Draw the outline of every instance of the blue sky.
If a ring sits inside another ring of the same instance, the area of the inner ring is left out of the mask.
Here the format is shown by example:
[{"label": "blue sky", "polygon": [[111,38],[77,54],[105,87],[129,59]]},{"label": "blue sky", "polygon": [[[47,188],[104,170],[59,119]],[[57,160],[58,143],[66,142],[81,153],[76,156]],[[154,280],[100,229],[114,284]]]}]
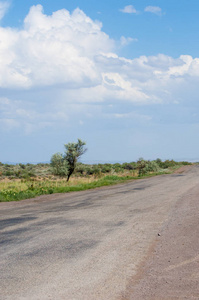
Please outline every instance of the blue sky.
[{"label": "blue sky", "polygon": [[199,127],[199,44],[199,2],[195,0],[146,0],[123,1],[119,0],[99,1],[88,0],[60,1],[38,1],[12,0],[8,1],[0,1],[0,139],[1,143],[0,162],[36,162],[49,161],[52,154],[64,150],[63,145],[81,138],[86,141],[88,150],[82,160],[86,162],[133,161],[141,157],[148,159],[163,158],[176,159],[199,160],[199,141],[198,137]]}]

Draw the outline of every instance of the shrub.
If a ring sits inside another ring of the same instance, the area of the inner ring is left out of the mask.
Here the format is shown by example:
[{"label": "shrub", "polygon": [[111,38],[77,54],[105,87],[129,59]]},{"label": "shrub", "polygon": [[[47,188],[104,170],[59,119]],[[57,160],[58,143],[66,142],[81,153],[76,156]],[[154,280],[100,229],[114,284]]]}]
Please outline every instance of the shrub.
[{"label": "shrub", "polygon": [[145,174],[145,172],[144,167],[145,169],[146,162],[143,158],[139,158],[139,160],[137,162],[138,176],[141,176]]},{"label": "shrub", "polygon": [[84,165],[80,163],[78,163],[76,167],[75,172],[76,174],[80,173],[78,174],[83,175],[84,173],[85,171],[86,173],[86,169],[85,165]]},{"label": "shrub", "polygon": [[192,163],[191,162],[183,161],[180,163],[183,165],[191,165]]},{"label": "shrub", "polygon": [[68,164],[66,160],[64,160],[63,155],[60,153],[55,153],[51,158],[51,163],[52,173],[55,175],[64,176],[68,174]]},{"label": "shrub", "polygon": [[152,172],[157,172],[161,169],[160,168],[156,162],[154,161],[146,161],[145,168],[144,166],[144,171],[145,173]]},{"label": "shrub", "polygon": [[128,170],[134,170],[136,167],[131,163],[125,163],[121,166],[125,169]]},{"label": "shrub", "polygon": [[93,168],[91,167],[86,167],[86,171],[85,169],[86,173],[86,175],[93,175],[94,173]]},{"label": "shrub", "polygon": [[139,176],[141,176],[151,172],[157,172],[161,169],[160,168],[156,161],[149,161],[149,160],[147,161],[142,158],[140,158],[137,162],[137,168],[139,172]]},{"label": "shrub", "polygon": [[14,174],[14,172],[10,170],[6,170],[5,172],[5,176],[13,176]]},{"label": "shrub", "polygon": [[19,162],[19,166],[23,169],[27,168],[26,167],[24,164],[20,163]]},{"label": "shrub", "polygon": [[102,164],[101,171],[103,173],[107,173],[111,172],[112,168],[112,165],[110,164],[104,164],[103,166]]},{"label": "shrub", "polygon": [[101,168],[100,168],[96,165],[94,165],[93,168],[93,174],[96,175],[100,175],[101,173]]}]

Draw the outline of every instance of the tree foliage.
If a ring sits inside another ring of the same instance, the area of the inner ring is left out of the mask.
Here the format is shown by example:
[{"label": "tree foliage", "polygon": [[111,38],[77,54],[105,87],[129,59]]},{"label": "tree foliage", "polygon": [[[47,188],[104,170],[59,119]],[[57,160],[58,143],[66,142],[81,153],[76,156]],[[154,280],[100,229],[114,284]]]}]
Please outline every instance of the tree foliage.
[{"label": "tree foliage", "polygon": [[76,143],[69,143],[64,145],[65,149],[65,153],[64,154],[60,153],[55,153],[51,158],[51,165],[53,173],[53,174],[63,176],[67,176],[67,181],[69,180],[75,169],[79,158],[85,153],[87,149],[85,147],[86,143],[79,139]]},{"label": "tree foliage", "polygon": [[78,160],[87,150],[85,147],[86,143],[78,139],[78,142],[76,143],[69,143],[64,145],[65,147],[65,151],[64,160],[66,160],[68,164],[68,167],[67,182],[74,171],[76,167]]}]

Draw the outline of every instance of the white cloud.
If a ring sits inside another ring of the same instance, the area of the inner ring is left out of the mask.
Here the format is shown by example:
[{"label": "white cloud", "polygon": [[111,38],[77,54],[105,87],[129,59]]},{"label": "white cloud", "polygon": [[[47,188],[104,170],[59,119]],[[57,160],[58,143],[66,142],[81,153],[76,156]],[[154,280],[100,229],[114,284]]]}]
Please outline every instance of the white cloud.
[{"label": "white cloud", "polygon": [[16,31],[9,28],[0,28],[0,34],[3,42],[0,45],[0,87],[24,87],[29,88],[33,86],[42,86],[63,85],[69,87],[90,86],[100,81],[100,75],[93,61],[93,57],[103,52],[111,51],[114,47],[114,42],[105,33],[101,31],[101,23],[93,21],[88,17],[81,10],[77,9],[71,14],[65,9],[55,12],[50,16],[44,15],[40,4],[32,7],[24,22],[24,29]]},{"label": "white cloud", "polygon": [[0,125],[1,123],[0,129],[4,131],[8,131],[13,130],[18,128],[28,134],[46,127],[53,127],[57,121],[62,122],[68,122],[68,117],[66,112],[60,111],[56,111],[56,109],[48,109],[44,112],[39,111],[39,109],[35,109],[31,107],[33,105],[27,105],[27,101],[15,100],[2,97],[0,100]]},{"label": "white cloud", "polygon": [[120,38],[120,42],[122,46],[126,46],[133,42],[137,42],[138,40],[139,39],[135,38],[127,37],[127,38],[123,36]]},{"label": "white cloud", "polygon": [[[115,113],[113,116],[118,119],[130,119],[135,120],[140,122],[149,121],[153,118],[152,117],[147,115],[140,114],[133,112],[129,112],[127,113]],[[112,117],[111,115],[110,117]]]},{"label": "white cloud", "polygon": [[120,9],[121,12],[126,13],[132,14],[133,13],[137,13],[137,11],[134,7],[133,5],[130,5],[126,6],[122,9]]},{"label": "white cloud", "polygon": [[148,6],[145,8],[145,12],[148,12],[153,13],[160,16],[162,15],[162,9],[160,7],[156,6]]},{"label": "white cloud", "polygon": [[[85,119],[101,113],[101,108],[106,101],[109,106],[123,102],[127,105],[146,105],[171,102],[178,104],[187,92],[198,94],[199,58],[194,58],[188,55],[183,55],[178,58],[174,58],[161,54],[149,57],[143,56],[133,59],[127,59],[116,54],[116,43],[112,40],[102,30],[102,24],[92,20],[79,9],[70,14],[66,9],[55,12],[50,16],[44,15],[41,5],[32,6],[28,15],[25,19],[23,29],[0,28],[1,43],[0,44],[0,90],[6,91],[15,90],[11,98],[9,96],[0,98],[0,114],[1,124],[10,128],[19,128],[28,134],[41,128],[52,127],[56,124],[69,124],[74,119],[74,115],[78,115],[78,120],[85,124]],[[124,46],[136,40],[129,37],[121,37],[120,43]],[[123,113],[114,112],[121,119]]]},{"label": "white cloud", "polygon": [[[44,15],[41,4],[32,7],[24,22],[24,28],[20,30],[0,27],[0,31],[2,42],[0,45],[0,87],[10,89],[14,88],[25,89],[29,89],[41,87],[48,87],[65,90],[65,92],[72,101],[77,101],[81,92],[82,102],[88,102],[105,101],[105,99],[118,99],[125,100],[137,103],[160,102],[160,94],[154,89],[159,87],[160,82],[168,82],[169,78],[174,77],[180,79],[184,76],[198,76],[198,60],[188,56],[183,56],[178,59],[174,59],[165,55],[159,55],[152,57],[143,56],[132,60],[118,56],[114,51],[116,43],[112,40],[102,30],[102,24],[96,21],[91,20],[84,12],[79,9],[70,14],[67,10],[63,9],[55,12],[50,16]],[[123,46],[137,40],[131,38],[122,36],[120,42]]]},{"label": "white cloud", "polygon": [[1,130],[4,130],[2,131],[7,132],[17,128],[19,128],[20,125],[18,121],[14,119],[12,119],[6,118],[8,119],[1,118],[0,120],[0,124]]},{"label": "white cloud", "polygon": [[138,87],[133,85],[131,81],[126,79],[118,73],[104,73],[103,76],[103,83],[109,92],[109,95],[115,99],[121,99],[134,102],[135,103],[143,102],[147,102],[149,100],[149,96],[143,92],[141,88]]},{"label": "white cloud", "polygon": [[2,2],[1,0],[0,3],[0,19],[1,21],[7,12],[10,6],[10,2],[6,1]]}]

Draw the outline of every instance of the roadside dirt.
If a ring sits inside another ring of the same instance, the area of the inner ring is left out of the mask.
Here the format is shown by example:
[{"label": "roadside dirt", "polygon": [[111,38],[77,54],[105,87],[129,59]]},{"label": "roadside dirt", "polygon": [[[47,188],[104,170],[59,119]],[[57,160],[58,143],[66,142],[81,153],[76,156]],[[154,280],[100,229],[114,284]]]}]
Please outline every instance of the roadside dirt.
[{"label": "roadside dirt", "polygon": [[186,172],[192,168],[192,165],[186,165],[184,166],[183,166],[174,171],[174,174],[181,174],[185,172]]},{"label": "roadside dirt", "polygon": [[158,234],[156,239],[152,245],[145,260],[141,264],[139,269],[136,275],[129,284],[125,295],[119,299],[126,300],[170,300],[199,299],[199,220],[198,216],[199,206],[199,188],[198,186],[192,189],[178,201],[168,221],[163,226]]}]

